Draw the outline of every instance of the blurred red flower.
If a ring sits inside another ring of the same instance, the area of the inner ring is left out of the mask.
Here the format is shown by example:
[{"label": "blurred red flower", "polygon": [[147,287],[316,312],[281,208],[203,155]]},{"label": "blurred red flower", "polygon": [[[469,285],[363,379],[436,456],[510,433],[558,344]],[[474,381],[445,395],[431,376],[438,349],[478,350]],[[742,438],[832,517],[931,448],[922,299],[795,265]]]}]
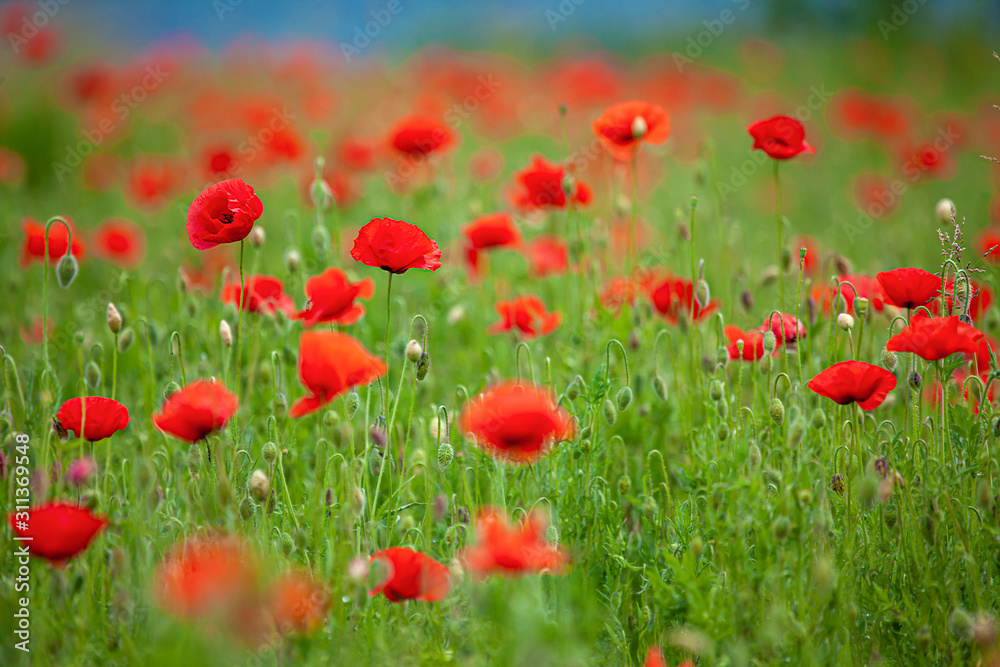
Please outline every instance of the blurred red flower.
[{"label": "blurred red flower", "polygon": [[861,361],[851,360],[834,364],[821,372],[811,379],[807,386],[814,392],[830,399],[841,405],[845,405],[856,402],[865,411],[873,410],[882,404],[889,392],[895,388],[897,383],[895,376],[889,370]]},{"label": "blurred red flower", "polygon": [[800,338],[804,338],[807,333],[804,323],[792,314],[771,312],[765,319],[761,328],[765,331],[769,328],[774,334],[779,344],[783,342],[788,343],[794,343]]},{"label": "blurred red flower", "polygon": [[305,292],[308,299],[306,307],[291,317],[301,320],[306,327],[312,327],[322,323],[331,323],[341,325],[355,324],[365,313],[365,306],[355,302],[358,299],[371,299],[374,293],[374,281],[370,278],[366,278],[356,283],[351,283],[346,274],[340,269],[332,267],[317,276],[313,276],[306,281]]},{"label": "blurred red flower", "polygon": [[208,249],[220,244],[240,241],[248,235],[263,212],[262,204],[252,188],[238,177],[221,181],[207,188],[195,198],[188,210],[186,225],[190,241],[195,248],[201,250]]},{"label": "blurred red flower", "polygon": [[538,236],[528,243],[526,251],[529,261],[531,275],[535,278],[542,278],[549,275],[562,275],[568,270],[569,256],[567,244],[560,238],[556,236]]},{"label": "blurred red flower", "polygon": [[436,602],[445,598],[450,589],[449,568],[422,553],[404,547],[392,547],[373,554],[370,559],[371,563],[380,562],[388,568],[387,578],[368,593],[373,596],[381,593],[391,602],[398,602],[402,600],[417,600],[429,602]]},{"label": "blurred red flower", "polygon": [[[765,356],[764,341],[764,331],[758,329],[749,331],[745,331],[734,325],[725,325],[724,334],[729,343],[726,349],[730,360],[741,359],[745,361],[757,361]],[[741,355],[737,343],[740,339],[744,343]]]},{"label": "blurred red flower", "polygon": [[[511,199],[514,206],[523,210],[558,208],[565,208],[567,204],[567,197],[564,187],[565,169],[561,166],[549,162],[543,157],[536,154],[528,167],[514,174],[515,186]],[[591,202],[592,196],[590,188],[582,182],[576,182],[571,187],[571,202],[584,207]]]},{"label": "blurred red flower", "polygon": [[[989,286],[970,279],[971,297],[969,301],[968,314],[974,322],[978,322],[985,313],[993,304],[993,293]],[[952,297],[955,285],[954,277],[948,279],[945,288],[945,305],[947,314],[953,313],[955,308]],[[939,302],[935,301],[930,304],[932,313],[938,314],[939,308]]]},{"label": "blurred red flower", "polygon": [[542,456],[553,442],[571,438],[574,431],[573,421],[568,413],[554,402],[547,391],[537,387],[520,385],[510,382],[505,382],[488,389],[467,405],[460,418],[459,424],[462,431],[475,437],[477,446],[497,458],[518,463],[532,463]]},{"label": "blurred red flower", "polygon": [[10,513],[9,522],[17,536],[26,539],[22,543],[32,555],[43,558],[57,565],[67,561],[86,549],[97,533],[107,525],[106,519],[95,515],[85,508],[63,501],[56,500],[48,502],[28,511],[27,519],[19,518],[17,513]]},{"label": "blurred red flower", "polygon": [[246,545],[234,536],[195,536],[173,547],[156,568],[153,583],[153,593],[157,603],[168,612],[183,618],[202,618],[219,614],[232,614],[254,601],[258,577],[257,568]]},{"label": "blurred red flower", "polygon": [[886,345],[886,350],[898,352],[911,352],[928,361],[935,361],[959,352],[973,354],[977,353],[980,341],[983,337],[983,333],[974,327],[963,322],[957,316],[943,317],[929,317],[924,315],[912,317],[909,324],[900,332],[889,339]]},{"label": "blurred red flower", "polygon": [[296,309],[291,297],[285,293],[282,281],[273,276],[265,275],[253,275],[246,278],[246,292],[241,300],[241,289],[239,283],[230,283],[222,287],[220,295],[220,301],[237,305],[245,312],[254,312],[274,316],[278,310],[291,317]]},{"label": "blurred red flower", "polygon": [[389,137],[391,144],[398,152],[413,157],[422,157],[439,152],[447,152],[456,144],[456,136],[451,127],[439,119],[426,116],[412,115],[398,121],[389,132]]},{"label": "blurred red flower", "polygon": [[[22,220],[22,229],[25,236],[20,255],[20,267],[25,268],[33,262],[43,263],[45,256],[46,225],[28,217]],[[61,222],[56,222],[49,227],[48,236],[49,245],[48,252],[50,262],[56,262],[67,253],[67,229]],[[84,245],[75,227],[70,219],[66,218],[72,232],[72,253],[78,260],[83,258],[85,250]]]},{"label": "blurred red flower", "polygon": [[314,413],[356,385],[366,385],[385,374],[386,368],[382,360],[370,354],[359,341],[346,334],[324,330],[303,331],[300,338],[298,361],[298,374],[300,381],[309,393],[295,401],[288,413],[289,417],[298,418]]},{"label": "blurred red flower", "polygon": [[327,612],[330,606],[330,596],[324,586],[316,581],[309,573],[302,571],[293,571],[284,574],[271,585],[267,599],[267,607],[276,630],[283,635],[312,633],[322,626]]},{"label": "blurred red flower", "polygon": [[199,379],[190,383],[167,398],[160,411],[152,416],[153,423],[160,431],[191,443],[198,442],[210,434],[223,428],[240,407],[238,397],[230,392],[222,383],[214,380]]},{"label": "blurred red flower", "polygon": [[103,259],[126,269],[133,269],[139,266],[144,256],[146,244],[144,232],[140,226],[131,221],[123,219],[108,219],[99,226],[93,238],[96,254]]},{"label": "blurred red flower", "polygon": [[540,335],[549,335],[559,327],[562,321],[562,314],[556,311],[548,312],[540,298],[534,295],[525,295],[506,301],[500,301],[496,304],[495,309],[501,319],[488,328],[488,333],[497,334],[516,330],[524,339],[532,339]]},{"label": "blurred red flower", "polygon": [[436,271],[441,265],[441,252],[436,242],[428,237],[417,225],[385,217],[374,218],[360,229],[350,255],[362,264],[398,274],[404,273],[410,269]]},{"label": "blurred red flower", "polygon": [[[123,430],[127,427],[130,419],[126,406],[112,399],[98,396],[89,396],[84,399],[80,397],[67,400],[60,407],[53,420],[65,431],[71,431],[79,438],[81,431],[81,421],[85,419],[84,430],[84,439],[93,443],[111,437],[115,432]],[[84,416],[83,411],[84,403],[86,408]]]},{"label": "blurred red flower", "polygon": [[0,30],[16,58],[24,64],[42,65],[54,57],[60,42],[59,34],[49,23],[52,15],[58,11],[58,7],[51,9],[40,9],[40,5],[24,2],[16,2],[7,5],[0,14]]},{"label": "blurred red flower", "polygon": [[185,168],[172,160],[159,157],[148,156],[136,160],[128,166],[127,187],[127,195],[134,205],[145,210],[155,210],[163,207],[183,183],[186,175]]},{"label": "blurred red flower", "polygon": [[534,512],[527,516],[516,526],[512,526],[504,515],[495,509],[488,507],[480,511],[475,524],[475,543],[465,548],[460,557],[470,571],[481,576],[493,574],[514,575],[538,572],[543,570],[560,571],[568,561],[568,557],[555,545],[550,544],[545,537],[547,522],[541,514]]},{"label": "blurred red flower", "polygon": [[644,142],[656,145],[664,143],[669,137],[671,128],[670,117],[662,107],[646,101],[628,101],[609,106],[593,124],[593,130],[596,136],[600,138],[611,155],[619,161],[631,160],[633,151],[638,149],[639,143]]},{"label": "blurred red flower", "polygon": [[1000,264],[1000,229],[992,227],[982,231],[977,237],[977,245],[979,253],[989,262],[995,264]]},{"label": "blurred red flower", "polygon": [[510,215],[505,212],[495,212],[478,217],[472,222],[464,226],[461,231],[464,238],[464,248],[467,265],[474,276],[478,274],[480,253],[485,250],[497,248],[519,248],[522,244],[521,234]]},{"label": "blurred red flower", "polygon": [[910,309],[925,305],[940,294],[942,281],[940,277],[922,269],[916,268],[900,268],[889,271],[877,273],[876,278],[885,296],[885,304]]},{"label": "blurred red flower", "polygon": [[786,160],[802,153],[814,154],[815,150],[805,139],[805,132],[801,122],[789,116],[778,115],[767,119],[758,121],[748,126],[748,132],[754,139],[753,148],[762,150],[770,157],[777,160]]}]

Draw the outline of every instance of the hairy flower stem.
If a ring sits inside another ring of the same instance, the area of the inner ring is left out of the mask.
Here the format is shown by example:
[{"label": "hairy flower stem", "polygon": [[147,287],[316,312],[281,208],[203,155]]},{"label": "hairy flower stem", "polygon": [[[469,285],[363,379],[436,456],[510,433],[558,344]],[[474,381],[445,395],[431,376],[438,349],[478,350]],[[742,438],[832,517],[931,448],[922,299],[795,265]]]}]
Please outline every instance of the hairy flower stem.
[{"label": "hairy flower stem", "polygon": [[776,196],[775,212],[777,247],[777,263],[779,282],[779,310],[784,310],[785,296],[785,280],[782,256],[784,246],[783,239],[783,228],[781,215],[782,200],[779,173],[779,161],[774,159],[774,166],[773,175],[774,179]]},{"label": "hairy flower stem", "polygon": [[240,258],[239,262],[240,280],[239,303],[237,304],[238,316],[236,350],[236,373],[234,381],[235,387],[234,392],[238,399],[240,396],[240,379],[243,336],[242,335],[242,321],[243,311],[248,301],[244,276],[244,254],[245,240],[240,240]]}]

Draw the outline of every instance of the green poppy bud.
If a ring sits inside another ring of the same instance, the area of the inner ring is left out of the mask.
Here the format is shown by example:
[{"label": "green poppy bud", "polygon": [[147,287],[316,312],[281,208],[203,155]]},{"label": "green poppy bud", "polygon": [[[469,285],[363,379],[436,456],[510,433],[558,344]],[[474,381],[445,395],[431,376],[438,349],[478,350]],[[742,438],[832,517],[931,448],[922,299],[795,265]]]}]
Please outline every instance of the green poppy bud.
[{"label": "green poppy bud", "polygon": [[75,279],[78,273],[79,267],[77,260],[72,254],[68,253],[59,260],[56,266],[56,276],[58,285],[63,288],[68,288]]}]

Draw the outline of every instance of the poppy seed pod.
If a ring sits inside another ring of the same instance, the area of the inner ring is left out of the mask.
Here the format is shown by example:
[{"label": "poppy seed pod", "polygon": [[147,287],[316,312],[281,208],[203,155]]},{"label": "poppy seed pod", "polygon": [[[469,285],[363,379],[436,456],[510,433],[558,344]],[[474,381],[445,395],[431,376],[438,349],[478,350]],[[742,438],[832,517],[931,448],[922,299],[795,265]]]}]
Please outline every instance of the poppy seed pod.
[{"label": "poppy seed pod", "polygon": [[405,355],[408,361],[415,364],[419,361],[423,353],[422,345],[416,340],[410,340],[407,344],[405,350]]},{"label": "poppy seed pod", "polygon": [[266,474],[262,471],[258,469],[253,471],[248,482],[248,488],[251,495],[259,502],[264,502],[270,494],[270,482]]},{"label": "poppy seed pod", "polygon": [[220,337],[226,348],[231,347],[233,342],[233,337],[231,328],[226,320],[220,320],[219,331]]},{"label": "poppy seed pod", "polygon": [[641,116],[637,115],[632,121],[631,130],[632,137],[635,139],[640,139],[645,136],[648,131],[648,125],[645,119]]},{"label": "poppy seed pod", "polygon": [[856,314],[863,320],[867,312],[869,304],[869,300],[864,297],[854,297],[852,304],[853,308]]},{"label": "poppy seed pod", "polygon": [[776,397],[771,400],[769,407],[769,415],[777,426],[781,426],[785,417],[785,409],[780,399]]},{"label": "poppy seed pod", "polygon": [[853,329],[854,323],[854,318],[850,315],[846,313],[840,313],[837,317],[837,324],[840,329],[847,331]]},{"label": "poppy seed pod", "polygon": [[621,388],[617,395],[617,406],[619,411],[625,411],[629,406],[632,400],[632,391],[630,387],[626,386]]},{"label": "poppy seed pod", "polygon": [[667,397],[667,389],[666,384],[662,377],[656,374],[652,381],[652,385],[655,395],[662,401],[666,401]]},{"label": "poppy seed pod", "polygon": [[898,355],[894,352],[883,348],[880,361],[883,367],[893,373],[898,363]]},{"label": "poppy seed pod", "polygon": [[764,333],[763,338],[763,348],[766,354],[771,354],[774,350],[776,346],[777,342],[775,334],[770,329]]},{"label": "poppy seed pod", "polygon": [[68,288],[75,279],[78,273],[79,267],[77,260],[71,253],[66,253],[58,262],[56,266],[56,276],[59,286],[63,288]]},{"label": "poppy seed pod", "polygon": [[116,334],[120,332],[122,328],[123,322],[121,314],[113,303],[109,301],[107,311],[107,323],[109,328],[112,333]]}]

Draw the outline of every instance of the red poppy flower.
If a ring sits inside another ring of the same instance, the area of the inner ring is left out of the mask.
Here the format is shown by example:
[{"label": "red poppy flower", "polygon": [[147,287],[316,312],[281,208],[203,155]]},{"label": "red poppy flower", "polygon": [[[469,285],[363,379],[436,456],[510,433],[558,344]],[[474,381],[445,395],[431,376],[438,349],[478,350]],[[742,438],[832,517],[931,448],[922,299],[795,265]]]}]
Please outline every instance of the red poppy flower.
[{"label": "red poppy flower", "polygon": [[[741,359],[745,361],[757,361],[765,356],[764,341],[764,331],[759,330],[745,331],[734,325],[725,325],[724,334],[729,342],[727,349],[730,360]],[[741,355],[737,344],[739,340],[743,341],[743,350]]]},{"label": "red poppy flower", "polygon": [[612,278],[605,283],[599,296],[601,304],[606,308],[613,311],[617,314],[625,303],[634,304],[635,297],[640,294],[648,294],[658,279],[653,272],[640,268],[635,270],[632,277],[618,276]]},{"label": "red poppy flower", "polygon": [[184,181],[184,167],[171,160],[150,156],[136,160],[128,166],[127,187],[127,193],[130,200],[138,207],[148,210],[155,210],[164,206]]},{"label": "red poppy flower", "polygon": [[292,298],[284,292],[282,281],[273,276],[265,275],[253,275],[246,278],[246,295],[240,300],[241,291],[239,283],[229,283],[222,288],[219,299],[224,303],[238,304],[246,312],[262,313],[271,316],[280,311],[289,316],[293,315],[295,308]]},{"label": "red poppy flower", "polygon": [[445,152],[451,149],[456,143],[456,135],[450,126],[438,119],[424,116],[414,115],[402,119],[390,130],[389,136],[392,146],[399,152],[412,157],[423,157],[436,152]]},{"label": "red poppy flower", "polygon": [[[25,268],[33,262],[43,263],[45,256],[45,225],[29,217],[22,220],[22,226],[25,236],[20,255],[20,267]],[[48,252],[50,262],[56,262],[67,253],[67,232],[65,227],[62,223],[56,222],[49,228],[48,237],[49,245]],[[68,220],[72,233],[72,253],[79,261],[84,255],[85,250],[81,239],[72,221]]]},{"label": "red poppy flower", "polygon": [[[567,204],[567,197],[563,187],[565,171],[563,167],[549,162],[543,157],[535,155],[530,166],[514,174],[516,188],[511,198],[513,205],[521,210],[565,208]],[[584,206],[590,203],[592,196],[590,188],[582,182],[576,182],[571,199],[574,204]]]},{"label": "red poppy flower", "polygon": [[646,657],[644,663],[644,667],[668,667],[662,652],[658,646],[648,646]]},{"label": "red poppy flower", "polygon": [[520,385],[507,382],[488,389],[466,407],[460,418],[460,430],[475,437],[477,446],[495,457],[519,463],[532,463],[542,456],[553,442],[571,438],[574,431],[573,423],[568,413],[554,402],[547,391],[537,387]]},{"label": "red poppy flower", "polygon": [[144,256],[146,243],[144,233],[141,227],[131,221],[122,219],[110,219],[103,222],[98,228],[94,237],[95,251],[98,256],[123,268],[130,269],[136,268],[141,262]]},{"label": "red poppy flower", "polygon": [[549,313],[540,298],[534,295],[526,295],[506,301],[501,301],[496,304],[495,309],[501,319],[488,328],[488,333],[497,334],[516,330],[526,339],[532,339],[539,335],[545,336],[550,334],[560,326],[562,319],[562,314],[556,311]]},{"label": "red poppy flower", "polygon": [[491,147],[486,147],[479,150],[471,156],[469,164],[471,175],[475,180],[484,181],[489,181],[499,175],[503,167],[504,161],[503,155],[498,149]]},{"label": "red poppy flower", "polygon": [[989,262],[995,264],[1000,263],[1000,230],[991,227],[980,233],[977,238],[977,243],[978,249],[982,256]]},{"label": "red poppy flower", "polygon": [[32,555],[43,558],[55,564],[60,564],[84,551],[96,535],[107,523],[106,519],[92,514],[85,508],[62,501],[51,501],[29,511],[27,520],[20,519],[12,512],[8,520],[18,537],[31,539],[21,542]]},{"label": "red poppy flower", "polygon": [[900,198],[892,191],[893,183],[888,179],[876,174],[861,174],[854,180],[854,192],[856,201],[859,208],[869,215],[875,218],[883,218],[892,214],[895,210]]},{"label": "red poppy flower", "polygon": [[350,255],[362,264],[398,274],[404,273],[410,269],[436,271],[441,265],[441,252],[436,242],[430,238],[416,225],[384,216],[384,218],[374,218],[360,229]]},{"label": "red poppy flower", "polygon": [[478,217],[471,223],[462,228],[462,233],[465,239],[464,247],[467,263],[474,276],[478,273],[480,253],[484,250],[496,248],[518,248],[522,243],[521,234],[510,215],[505,212],[497,212]]},{"label": "red poppy flower", "polygon": [[246,545],[234,536],[197,536],[177,545],[167,554],[158,566],[154,576],[153,593],[158,604],[173,615],[186,618],[202,618],[225,612],[232,612],[256,597],[257,569]]},{"label": "red poppy flower", "polygon": [[371,597],[381,593],[391,602],[398,602],[402,600],[416,600],[430,602],[440,601],[445,598],[450,589],[449,568],[422,553],[404,547],[392,547],[373,554],[369,562],[381,561],[389,570],[387,578],[369,593]]},{"label": "red poppy flower", "polygon": [[336,153],[337,161],[345,167],[355,171],[366,171],[376,168],[376,152],[375,147],[371,142],[353,138],[346,138],[340,143]]},{"label": "red poppy flower", "polygon": [[[844,312],[854,315],[854,298],[859,297],[868,299],[870,309],[879,313],[883,312],[886,304],[881,285],[873,277],[857,274],[846,274],[839,277],[840,282],[838,293],[843,299],[844,303],[838,303],[837,308],[844,307]],[[815,286],[811,291],[812,297],[822,304],[822,310],[825,314],[830,311],[832,288],[828,286]]]},{"label": "red poppy flower", "polygon": [[[16,2],[7,5],[0,15],[0,31],[8,41],[16,58],[23,63],[37,65],[49,61],[56,53],[60,40],[59,33],[49,24],[51,17],[58,10],[46,8],[42,9],[32,3],[24,2]],[[39,10],[43,18],[39,18]]]},{"label": "red poppy flower", "polygon": [[506,516],[491,508],[484,508],[476,519],[476,542],[462,552],[461,558],[470,571],[482,576],[496,573],[510,575],[538,572],[543,570],[558,571],[567,563],[568,557],[556,546],[548,543],[545,536],[547,521],[537,512],[528,515],[515,527],[509,523]]},{"label": "red poppy flower", "polygon": [[765,331],[769,328],[774,334],[779,344],[783,342],[786,343],[794,343],[800,338],[804,338],[807,333],[804,323],[792,314],[782,313],[772,313],[765,318],[761,328]]},{"label": "red poppy flower", "polygon": [[[978,322],[985,313],[993,304],[993,291],[985,285],[976,281],[969,281],[972,294],[967,313],[974,322]],[[945,304],[947,313],[955,313],[952,299],[955,283],[954,278],[949,278],[945,287]],[[936,315],[939,310],[939,302],[935,301],[930,304],[930,310]]]},{"label": "red poppy flower", "polygon": [[815,154],[815,149],[805,141],[805,132],[801,122],[789,116],[778,115],[771,118],[755,122],[748,127],[748,132],[754,139],[753,148],[762,150],[771,158],[781,160],[789,159],[804,152],[811,154]]},{"label": "red poppy flower", "polygon": [[223,428],[237,411],[239,404],[238,397],[227,390],[223,384],[217,381],[200,379],[192,382],[167,398],[160,412],[152,416],[152,421],[158,429],[179,439],[194,443]]},{"label": "red poppy flower", "polygon": [[966,353],[966,360],[973,362],[972,371],[981,375],[988,373],[992,368],[992,362],[990,351],[1000,359],[1000,343],[990,334],[984,333],[983,337],[979,342],[977,350],[975,354]]},{"label": "red poppy flower", "polygon": [[230,175],[235,167],[237,167],[237,161],[234,156],[232,150],[227,146],[218,146],[205,151],[204,156],[204,171],[207,177],[214,179],[221,177]]},{"label": "red poppy flower", "polygon": [[275,627],[282,635],[295,634],[308,634],[315,631],[322,625],[330,604],[329,592],[306,572],[294,571],[285,574],[271,585],[267,605]]},{"label": "red poppy flower", "polygon": [[539,236],[528,243],[527,250],[531,275],[536,278],[542,278],[549,275],[562,275],[567,271],[569,260],[568,246],[562,239],[554,236]]},{"label": "red poppy flower", "polygon": [[356,385],[366,385],[385,374],[386,368],[382,360],[372,355],[354,338],[346,334],[323,330],[304,331],[300,338],[298,361],[298,375],[301,383],[310,393],[298,399],[290,408],[288,415],[295,418],[314,413]]},{"label": "red poppy flower", "polygon": [[890,271],[878,273],[876,277],[884,295],[886,303],[897,307],[910,309],[925,305],[940,294],[942,282],[940,277],[922,269],[916,268],[900,268]]},{"label": "red poppy flower", "polygon": [[650,298],[655,310],[672,325],[677,325],[682,314],[694,322],[700,322],[706,319],[716,312],[721,303],[718,299],[710,299],[704,308],[700,306],[694,298],[694,291],[692,283],[689,279],[668,277],[661,282],[650,287]]},{"label": "red poppy flower", "polygon": [[671,126],[670,118],[666,111],[658,105],[643,101],[628,101],[609,106],[593,124],[593,130],[596,136],[600,138],[605,146],[615,159],[624,161],[631,159],[633,150],[637,149],[640,142],[646,142],[652,144],[662,144],[669,138]]},{"label": "red poppy flower", "polygon": [[856,402],[865,411],[873,410],[882,404],[889,392],[895,388],[897,383],[895,376],[889,370],[861,361],[852,360],[837,363],[822,371],[809,381],[808,387],[817,394],[827,397],[841,405],[845,405]]},{"label": "red poppy flower", "polygon": [[979,342],[983,337],[983,333],[974,327],[962,322],[958,316],[942,317],[919,316],[911,318],[910,324],[900,332],[889,339],[886,345],[886,350],[898,352],[911,352],[928,361],[935,361],[959,352],[974,354],[978,351]]},{"label": "red poppy flower", "polygon": [[252,188],[238,177],[221,181],[202,191],[194,200],[188,210],[186,225],[190,241],[195,248],[201,250],[207,249],[223,243],[230,243],[242,240],[248,235],[263,212],[262,203]]},{"label": "red poppy flower", "polygon": [[905,175],[914,179],[924,175],[933,178],[943,178],[951,173],[951,160],[947,151],[936,147],[933,143],[924,143],[905,147],[900,153],[901,169]]},{"label": "red poppy flower", "polygon": [[79,438],[81,429],[81,420],[85,418],[84,439],[93,442],[99,441],[111,437],[114,433],[125,429],[130,421],[129,413],[126,406],[112,399],[96,396],[87,396],[86,401],[86,411],[83,415],[84,399],[79,397],[67,400],[60,407],[54,419],[63,430],[72,432]]},{"label": "red poppy flower", "polygon": [[366,278],[356,283],[351,283],[346,274],[338,268],[331,267],[319,275],[308,279],[305,286],[305,292],[308,298],[306,307],[292,318],[302,320],[304,326],[311,327],[321,323],[332,323],[340,325],[348,325],[356,323],[365,313],[365,307],[354,300],[359,299],[371,299],[374,293],[374,281],[370,278]]}]

